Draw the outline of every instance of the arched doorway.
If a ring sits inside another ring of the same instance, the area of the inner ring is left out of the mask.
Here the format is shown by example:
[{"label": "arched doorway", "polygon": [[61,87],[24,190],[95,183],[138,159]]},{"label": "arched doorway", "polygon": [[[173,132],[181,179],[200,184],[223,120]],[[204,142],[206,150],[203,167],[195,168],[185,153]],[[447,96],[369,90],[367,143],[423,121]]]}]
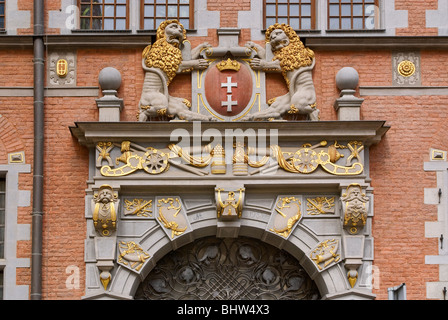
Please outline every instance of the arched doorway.
[{"label": "arched doorway", "polygon": [[215,237],[207,237],[199,239],[168,254],[160,260],[139,286],[135,295],[135,299],[150,300],[169,299],[220,300],[281,299],[308,300],[321,298],[317,286],[295,258],[285,251],[258,240],[245,237],[220,239]]}]

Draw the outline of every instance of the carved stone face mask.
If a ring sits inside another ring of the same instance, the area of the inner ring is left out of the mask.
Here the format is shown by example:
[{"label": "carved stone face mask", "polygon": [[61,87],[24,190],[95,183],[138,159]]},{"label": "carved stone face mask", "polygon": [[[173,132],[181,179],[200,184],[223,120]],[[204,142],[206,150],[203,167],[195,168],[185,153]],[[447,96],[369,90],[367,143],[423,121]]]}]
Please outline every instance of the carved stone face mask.
[{"label": "carved stone face mask", "polygon": [[165,29],[166,39],[168,43],[177,47],[182,43],[183,39],[183,32],[182,28],[179,24],[175,23],[170,23]]},{"label": "carved stone face mask", "polygon": [[283,48],[289,45],[289,41],[290,42],[288,37],[283,30],[279,29],[275,29],[271,34],[270,37],[270,41],[273,51],[278,50]]}]

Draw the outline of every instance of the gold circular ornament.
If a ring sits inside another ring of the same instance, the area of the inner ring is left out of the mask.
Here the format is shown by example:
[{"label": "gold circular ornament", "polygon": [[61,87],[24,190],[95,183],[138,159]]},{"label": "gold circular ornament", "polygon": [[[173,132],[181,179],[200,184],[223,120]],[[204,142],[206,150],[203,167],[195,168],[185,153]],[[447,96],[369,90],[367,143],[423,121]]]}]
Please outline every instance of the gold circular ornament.
[{"label": "gold circular ornament", "polygon": [[409,77],[413,75],[415,73],[416,69],[415,64],[412,62],[408,60],[407,60],[400,62],[400,64],[398,66],[398,70],[399,74],[405,77]]},{"label": "gold circular ornament", "polygon": [[317,169],[319,163],[318,160],[319,159],[317,153],[313,150],[309,148],[302,148],[297,151],[294,155],[292,159],[292,163],[295,169],[301,173],[305,173],[306,174],[311,173]]}]

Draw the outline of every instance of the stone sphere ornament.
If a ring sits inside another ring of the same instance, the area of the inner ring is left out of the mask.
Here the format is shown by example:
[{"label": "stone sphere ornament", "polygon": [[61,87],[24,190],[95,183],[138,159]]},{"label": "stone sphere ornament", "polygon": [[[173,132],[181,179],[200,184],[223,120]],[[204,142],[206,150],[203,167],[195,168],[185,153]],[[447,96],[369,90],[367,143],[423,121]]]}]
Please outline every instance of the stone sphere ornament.
[{"label": "stone sphere ornament", "polygon": [[99,83],[103,91],[104,90],[118,90],[121,84],[122,79],[121,76],[120,72],[116,69],[112,67],[107,67],[103,69],[102,69],[99,74]]},{"label": "stone sphere ornament", "polygon": [[359,75],[355,68],[349,67],[345,67],[340,70],[339,71],[336,76],[336,83],[337,87],[341,90],[355,90],[358,85],[359,81]]}]

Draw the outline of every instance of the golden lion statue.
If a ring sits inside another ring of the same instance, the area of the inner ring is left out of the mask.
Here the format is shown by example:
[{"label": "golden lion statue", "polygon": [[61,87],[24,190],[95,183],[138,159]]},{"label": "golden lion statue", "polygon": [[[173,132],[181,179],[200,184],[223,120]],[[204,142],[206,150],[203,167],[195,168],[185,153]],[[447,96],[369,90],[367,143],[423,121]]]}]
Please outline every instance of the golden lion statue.
[{"label": "golden lion statue", "polygon": [[288,94],[272,99],[269,108],[250,115],[246,116],[245,120],[256,120],[279,119],[286,113],[293,114],[299,113],[308,115],[309,120],[318,121],[320,112],[316,107],[316,96],[312,76],[312,70],[315,64],[314,52],[304,46],[296,32],[289,25],[276,23],[268,28],[266,32],[266,43],[269,44],[273,55],[272,61],[266,61],[266,49],[252,42],[248,42],[246,46],[251,49],[256,51],[258,58],[252,59],[251,64],[252,69],[266,71],[281,72],[285,80],[289,90]]},{"label": "golden lion statue", "polygon": [[148,121],[151,116],[162,116],[177,117],[180,119],[189,121],[198,120],[212,120],[212,116],[209,117],[190,111],[191,104],[188,100],[170,96],[168,92],[168,86],[175,76],[179,73],[189,72],[195,69],[207,69],[209,62],[204,59],[198,59],[201,50],[211,46],[205,42],[192,50],[188,41],[186,41],[186,32],[183,26],[176,20],[166,20],[160,24],[157,33],[156,43],[146,46],[142,54],[142,66],[145,72],[145,75],[141,97],[139,104],[139,113],[138,117],[139,121]]}]

